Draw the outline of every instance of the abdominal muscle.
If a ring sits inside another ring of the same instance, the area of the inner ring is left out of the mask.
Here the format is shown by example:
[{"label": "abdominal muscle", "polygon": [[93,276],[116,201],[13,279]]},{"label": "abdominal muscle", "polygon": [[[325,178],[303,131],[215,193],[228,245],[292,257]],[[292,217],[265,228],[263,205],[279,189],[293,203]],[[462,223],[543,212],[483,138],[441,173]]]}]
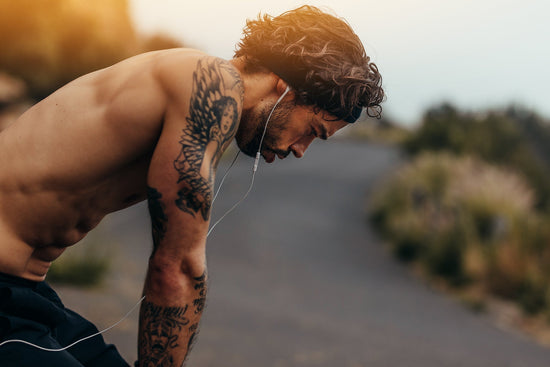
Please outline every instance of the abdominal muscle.
[{"label": "abdominal muscle", "polygon": [[0,272],[27,279],[33,281],[42,281],[44,280],[52,262],[56,259],[65,251],[66,247],[59,247],[51,245],[43,245],[35,247],[25,242],[20,238],[12,233],[3,230],[0,234]]},{"label": "abdominal muscle", "polygon": [[[159,90],[151,65],[155,59],[153,54],[82,77],[62,88],[30,109],[0,134],[0,239],[0,272],[36,281],[44,280],[51,263],[63,253],[66,248],[78,242],[109,213],[125,208],[146,198],[146,181],[149,164],[162,127],[164,108],[164,96]],[[128,101],[135,101],[132,109],[126,108]]]},{"label": "abdominal muscle", "polygon": [[46,246],[42,247],[35,248],[30,257],[26,265],[25,271],[21,277],[32,280],[40,281],[44,280],[49,269],[53,261],[59,257],[65,250],[67,248],[60,248],[53,246]]},{"label": "abdominal muscle", "polygon": [[[124,164],[110,169],[108,175],[99,170],[93,174],[89,171],[67,172],[63,175],[59,174],[55,176],[55,184],[51,183],[53,179],[37,179],[31,175],[17,175],[17,171],[23,163],[11,166],[6,163],[6,168],[0,176],[0,272],[35,281],[43,281],[52,263],[69,247],[77,243],[109,213],[122,209],[146,198],[146,179],[151,153],[146,151],[142,156]],[[75,159],[79,158],[76,153],[71,152]],[[84,173],[88,174],[83,180]]]},{"label": "abdominal muscle", "polygon": [[[49,193],[35,193],[31,195],[13,194],[6,197],[5,193],[0,193],[0,272],[9,274],[34,281],[43,281],[53,261],[57,259],[68,247],[78,243],[91,230],[96,227],[105,215],[116,210],[122,209],[145,198],[145,191],[131,185],[124,187],[113,184],[111,191],[99,188],[90,195],[76,194],[64,195]],[[131,194],[127,194],[128,188],[137,190]],[[7,208],[14,208],[9,211],[1,210]]]},{"label": "abdominal muscle", "polygon": [[[49,194],[17,195],[13,194],[8,197],[0,193],[0,272],[9,274],[34,281],[40,281],[44,280],[51,264],[55,260],[64,252],[67,247],[77,243],[93,228],[97,225],[106,212],[98,208],[90,207],[77,213],[79,205],[68,205],[66,200],[61,203],[51,197],[56,195]],[[1,209],[12,208],[9,212]],[[62,204],[66,205],[64,209]]]}]

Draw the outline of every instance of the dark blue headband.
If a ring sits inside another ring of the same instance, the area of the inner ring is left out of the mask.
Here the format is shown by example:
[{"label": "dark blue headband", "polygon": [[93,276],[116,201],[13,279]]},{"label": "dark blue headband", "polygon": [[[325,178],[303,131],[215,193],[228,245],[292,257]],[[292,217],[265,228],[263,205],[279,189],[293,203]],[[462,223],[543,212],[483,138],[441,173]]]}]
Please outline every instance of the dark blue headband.
[{"label": "dark blue headband", "polygon": [[360,116],[362,112],[362,107],[356,106],[355,106],[352,111],[348,116],[344,118],[344,122],[345,121],[349,123],[354,123]]}]

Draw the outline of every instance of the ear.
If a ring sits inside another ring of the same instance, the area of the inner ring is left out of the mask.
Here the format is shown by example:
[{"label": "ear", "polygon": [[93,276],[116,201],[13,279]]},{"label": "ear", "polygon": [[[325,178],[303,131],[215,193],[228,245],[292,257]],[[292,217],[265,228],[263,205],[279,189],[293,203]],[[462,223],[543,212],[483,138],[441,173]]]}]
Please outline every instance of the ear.
[{"label": "ear", "polygon": [[[286,91],[293,99],[294,97],[294,93],[292,89],[288,84],[287,82],[280,78],[278,78],[276,86],[277,94],[280,96],[284,94]],[[287,88],[290,88],[288,91],[287,90]]]}]

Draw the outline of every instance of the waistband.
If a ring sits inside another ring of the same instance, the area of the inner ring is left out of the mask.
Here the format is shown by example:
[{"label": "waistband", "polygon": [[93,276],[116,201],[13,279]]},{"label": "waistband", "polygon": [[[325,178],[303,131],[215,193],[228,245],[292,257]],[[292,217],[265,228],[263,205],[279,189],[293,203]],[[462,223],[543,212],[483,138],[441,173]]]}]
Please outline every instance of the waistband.
[{"label": "waistband", "polygon": [[4,273],[0,273],[0,316],[12,315],[32,320],[39,321],[45,324],[57,323],[65,317],[63,313],[64,306],[56,292],[44,281],[40,282],[32,281]]},{"label": "waistband", "polygon": [[15,285],[22,287],[34,289],[40,284],[45,282],[38,282],[15,276],[9,274],[1,273],[0,271],[0,284]]}]

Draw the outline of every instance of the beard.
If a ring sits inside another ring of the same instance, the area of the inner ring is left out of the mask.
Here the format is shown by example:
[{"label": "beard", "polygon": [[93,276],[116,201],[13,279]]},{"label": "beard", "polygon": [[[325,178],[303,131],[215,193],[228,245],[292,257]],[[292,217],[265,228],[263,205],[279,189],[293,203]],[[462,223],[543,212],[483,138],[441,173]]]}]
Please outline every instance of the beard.
[{"label": "beard", "polygon": [[[277,143],[282,133],[285,129],[284,125],[288,119],[291,109],[296,105],[291,101],[281,101],[274,110],[269,121],[267,121],[273,107],[274,103],[269,106],[264,107],[258,111],[251,111],[243,112],[242,121],[246,122],[245,126],[249,126],[252,132],[248,131],[242,132],[241,136],[237,136],[237,142],[240,150],[247,155],[254,158],[261,145],[262,151],[269,150],[282,156],[287,156],[291,151],[276,149]],[[268,126],[262,143],[262,136],[267,122]]]}]

